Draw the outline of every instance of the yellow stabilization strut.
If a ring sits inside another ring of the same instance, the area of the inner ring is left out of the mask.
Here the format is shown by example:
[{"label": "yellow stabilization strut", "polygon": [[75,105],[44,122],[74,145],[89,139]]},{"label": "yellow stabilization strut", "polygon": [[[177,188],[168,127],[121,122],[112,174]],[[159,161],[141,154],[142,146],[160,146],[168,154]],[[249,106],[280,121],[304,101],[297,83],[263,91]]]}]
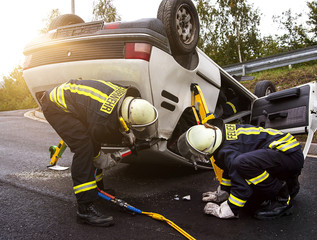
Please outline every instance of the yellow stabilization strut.
[{"label": "yellow stabilization strut", "polygon": [[[209,112],[208,108],[206,103],[202,92],[198,84],[191,84],[191,89],[192,93],[191,104],[197,124],[200,124],[200,120],[201,118],[201,124],[205,124],[208,120],[216,118],[215,117],[215,116]],[[218,167],[215,163],[215,159],[211,156],[210,160],[217,179],[221,184],[223,170]],[[199,118],[195,106],[196,103],[199,111],[200,118],[199,120]]]}]

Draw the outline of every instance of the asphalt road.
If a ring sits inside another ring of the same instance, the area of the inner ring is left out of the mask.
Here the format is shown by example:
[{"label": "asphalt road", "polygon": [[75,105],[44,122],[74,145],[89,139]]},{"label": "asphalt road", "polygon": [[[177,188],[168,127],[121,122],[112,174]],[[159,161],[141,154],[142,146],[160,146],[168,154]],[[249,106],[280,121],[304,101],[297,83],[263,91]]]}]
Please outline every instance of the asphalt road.
[{"label": "asphalt road", "polygon": [[[133,215],[104,200],[98,201],[98,206],[106,213],[113,216],[115,220],[115,226],[108,228],[101,228],[82,225],[76,223],[76,207],[69,170],[58,172],[47,169],[49,158],[48,149],[50,145],[55,145],[59,142],[59,138],[47,123],[32,120],[24,117],[25,110],[21,111],[0,112],[0,239],[30,239],[34,240],[51,239],[156,239],[187,239],[164,222],[158,221],[143,215]],[[172,221],[196,239],[235,239],[240,240],[249,239],[277,239],[281,240],[316,239],[317,229],[317,190],[316,185],[317,159],[309,156],[306,160],[303,171],[300,177],[301,189],[294,202],[293,214],[273,221],[260,221],[253,218],[251,212],[246,208],[240,215],[240,220],[222,220],[203,214],[203,208],[205,204],[200,200],[202,192],[214,190],[217,184],[211,171],[196,171],[191,168],[178,166],[154,165],[135,165],[121,164],[113,169],[104,173],[104,183],[106,187],[114,189],[117,197],[144,211],[155,212],[160,214]],[[72,155],[67,149],[59,164],[70,167]],[[175,195],[183,196],[190,195],[192,200],[174,200]]]}]

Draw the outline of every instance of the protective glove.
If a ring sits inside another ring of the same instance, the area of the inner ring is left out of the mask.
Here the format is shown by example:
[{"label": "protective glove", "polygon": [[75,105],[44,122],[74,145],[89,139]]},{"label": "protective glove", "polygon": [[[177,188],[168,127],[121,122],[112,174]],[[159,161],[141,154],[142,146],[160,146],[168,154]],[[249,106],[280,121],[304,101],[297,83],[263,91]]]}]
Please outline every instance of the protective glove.
[{"label": "protective glove", "polygon": [[117,163],[118,162],[114,159],[112,154],[110,153],[105,154],[102,152],[98,155],[100,156],[95,157],[93,161],[94,166],[99,169],[108,169],[114,167]]},{"label": "protective glove", "polygon": [[210,202],[221,203],[228,199],[229,195],[229,193],[225,191],[221,190],[221,186],[219,185],[216,191],[212,192],[206,192],[202,194],[202,201],[206,202]]},{"label": "protective glove", "polygon": [[228,204],[228,201],[224,201],[220,206],[214,203],[208,202],[210,203],[207,203],[204,209],[204,213],[207,214],[212,215],[219,218],[223,219],[238,218],[238,216],[234,215],[234,214]]}]

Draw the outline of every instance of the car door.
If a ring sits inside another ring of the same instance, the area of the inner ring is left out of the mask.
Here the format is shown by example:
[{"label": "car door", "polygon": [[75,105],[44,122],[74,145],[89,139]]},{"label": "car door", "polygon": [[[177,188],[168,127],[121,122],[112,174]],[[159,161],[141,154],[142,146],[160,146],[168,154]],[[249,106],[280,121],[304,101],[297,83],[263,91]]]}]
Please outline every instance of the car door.
[{"label": "car door", "polygon": [[268,128],[278,129],[284,132],[288,132],[292,134],[308,134],[307,140],[303,152],[306,158],[314,133],[317,128],[317,82],[312,82],[307,84],[273,93],[255,100],[252,107],[251,124]]}]

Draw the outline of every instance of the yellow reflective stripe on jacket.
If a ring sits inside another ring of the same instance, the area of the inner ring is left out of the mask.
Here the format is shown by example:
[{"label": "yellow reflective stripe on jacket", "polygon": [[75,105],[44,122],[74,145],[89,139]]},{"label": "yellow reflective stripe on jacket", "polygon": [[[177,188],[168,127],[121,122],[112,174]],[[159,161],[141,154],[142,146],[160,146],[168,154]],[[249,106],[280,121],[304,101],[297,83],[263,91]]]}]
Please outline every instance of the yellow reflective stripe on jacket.
[{"label": "yellow reflective stripe on jacket", "polygon": [[226,102],[226,104],[228,104],[232,109],[234,113],[237,113],[236,107],[234,106],[235,105],[230,102]]},{"label": "yellow reflective stripe on jacket", "polygon": [[69,83],[64,85],[63,90],[69,90],[70,92],[82,95],[87,96],[102,103],[107,100],[108,96],[108,95],[92,87],[82,85],[78,85]]},{"label": "yellow reflective stripe on jacket", "polygon": [[90,182],[89,182],[73,187],[75,194],[82,193],[80,192],[88,191],[92,189],[97,188],[97,185],[95,180]]},{"label": "yellow reflective stripe on jacket", "polygon": [[269,147],[273,149],[275,148],[279,150],[284,152],[291,148],[292,148],[299,145],[299,143],[292,135],[288,133],[287,135],[280,139],[272,142],[269,146]]},{"label": "yellow reflective stripe on jacket", "polygon": [[105,82],[103,81],[104,84],[114,89],[115,90],[119,89],[120,87],[110,82]]},{"label": "yellow reflective stripe on jacket", "polygon": [[263,172],[263,173],[258,176],[251,179],[249,179],[246,181],[250,184],[251,183],[255,185],[256,185],[262,182],[268,178],[269,177],[269,173],[266,171]]},{"label": "yellow reflective stripe on jacket", "polygon": [[103,179],[103,175],[101,172],[100,174],[95,176],[96,183],[97,182],[98,182],[102,180]]},{"label": "yellow reflective stripe on jacket", "polygon": [[230,195],[228,199],[231,204],[235,205],[239,207],[244,207],[244,206],[246,202],[246,200],[243,200],[236,197],[231,194]]},{"label": "yellow reflective stripe on jacket", "polygon": [[60,87],[55,87],[50,93],[50,100],[56,104],[58,104],[56,105],[65,111],[68,112],[67,109],[65,101],[63,92],[58,88]]},{"label": "yellow reflective stripe on jacket", "polygon": [[268,133],[270,135],[275,135],[284,134],[281,131],[273,129],[265,129],[261,127],[250,127],[248,128],[239,128],[236,130],[236,134],[238,135],[242,134],[249,135],[258,135],[262,132]]},{"label": "yellow reflective stripe on jacket", "polygon": [[68,83],[65,83],[61,85],[53,89],[53,90],[50,94],[51,101],[55,102],[58,106],[65,110],[67,110],[67,106],[65,100],[64,91],[69,90],[70,92],[78,94],[87,96],[102,103],[106,101],[108,97],[108,95],[94,88],[87,86]]},{"label": "yellow reflective stripe on jacket", "polygon": [[229,179],[222,178],[221,181],[221,185],[227,186],[231,186],[231,180]]},{"label": "yellow reflective stripe on jacket", "polygon": [[94,157],[94,159],[99,158],[101,154],[100,150],[97,155],[97,156]]},{"label": "yellow reflective stripe on jacket", "polygon": [[63,84],[59,87],[58,87],[56,91],[57,91],[57,100],[61,106],[65,109],[67,109],[67,108],[64,95],[63,86],[66,84]]}]

